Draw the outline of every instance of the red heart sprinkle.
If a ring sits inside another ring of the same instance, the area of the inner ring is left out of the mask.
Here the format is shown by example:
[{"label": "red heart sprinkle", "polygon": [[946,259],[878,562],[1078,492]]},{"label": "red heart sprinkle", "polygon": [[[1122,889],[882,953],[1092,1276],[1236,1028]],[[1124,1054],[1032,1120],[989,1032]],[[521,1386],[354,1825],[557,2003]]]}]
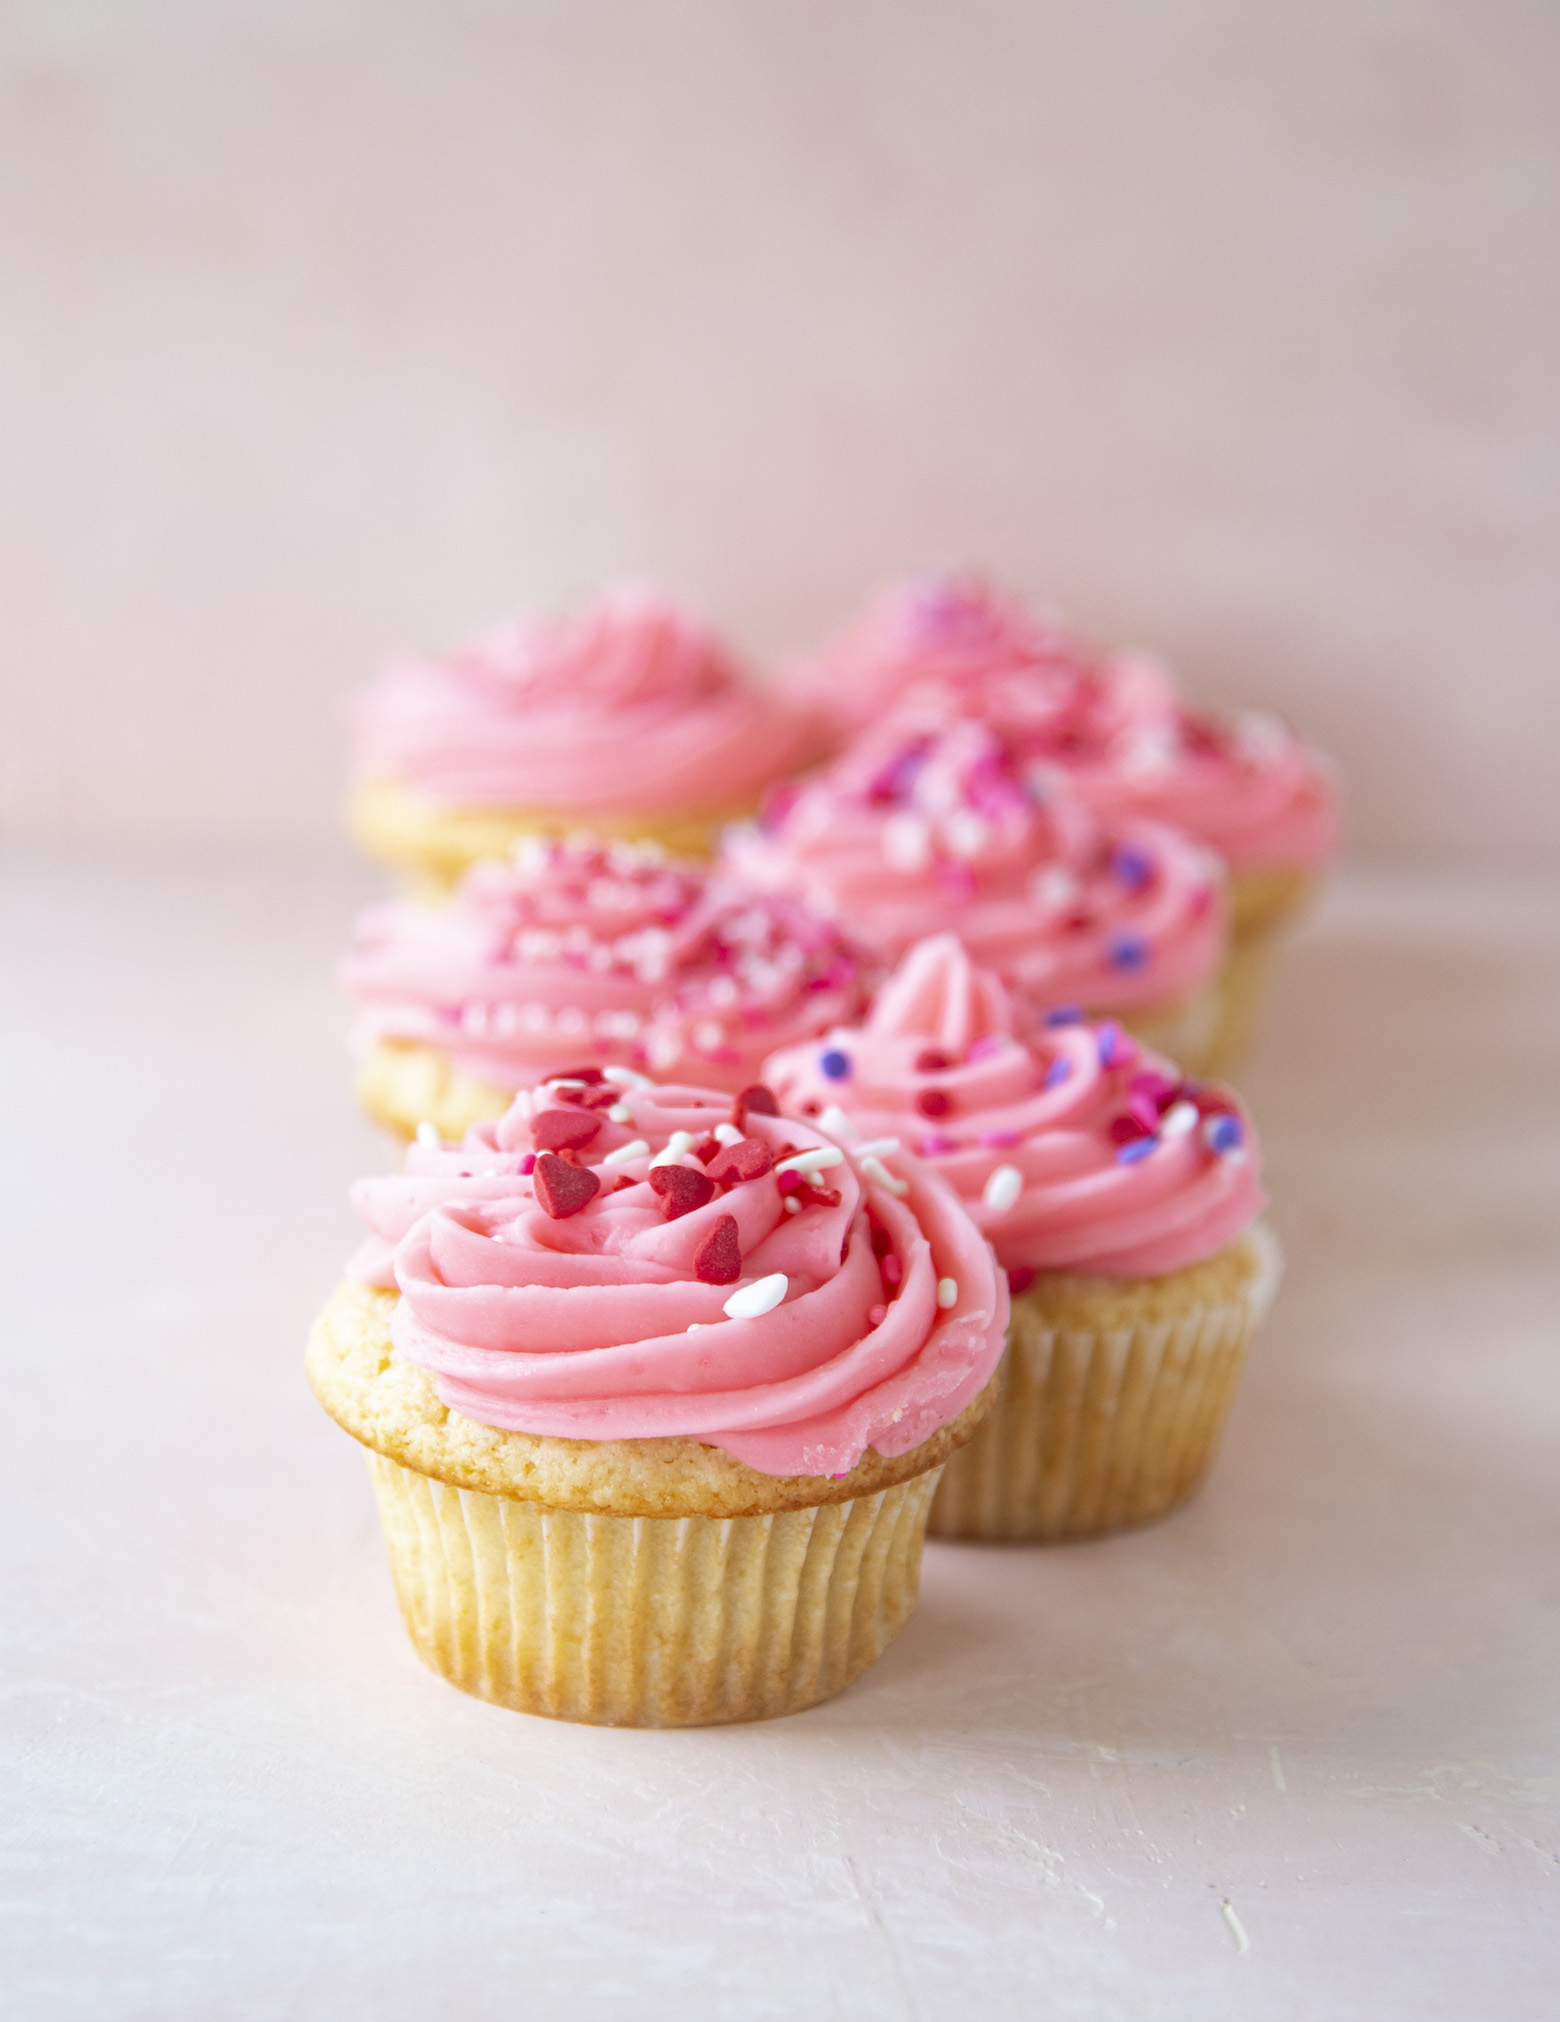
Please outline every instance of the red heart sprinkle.
[{"label": "red heart sprinkle", "polygon": [[544,1151],[538,1158],[532,1177],[538,1203],[552,1219],[562,1219],[574,1215],[586,1206],[599,1192],[601,1182],[593,1171],[570,1164],[553,1153]]},{"label": "red heart sprinkle", "polygon": [[570,1067],[548,1077],[549,1080],[571,1080],[594,1084],[603,1081],[603,1071],[600,1066],[588,1065]]},{"label": "red heart sprinkle", "polygon": [[723,1215],[695,1254],[694,1268],[698,1281],[712,1285],[721,1285],[735,1282],[740,1276],[742,1263],[736,1219],[730,1215]]},{"label": "red heart sprinkle", "polygon": [[548,1109],[531,1120],[531,1136],[539,1151],[560,1151],[566,1148],[577,1150],[590,1143],[600,1132],[600,1119],[588,1111],[568,1109]]},{"label": "red heart sprinkle", "polygon": [[778,1102],[772,1090],[761,1082],[744,1088],[737,1098],[737,1103],[749,1113],[773,1116],[779,1116]]},{"label": "red heart sprinkle", "polygon": [[941,1117],[946,1115],[951,1107],[950,1097],[945,1091],[938,1089],[928,1089],[919,1092],[915,1098],[915,1107],[920,1113],[929,1117]]},{"label": "red heart sprinkle", "polygon": [[713,1135],[708,1135],[693,1148],[694,1154],[703,1164],[707,1165],[723,1147]]},{"label": "red heart sprinkle", "polygon": [[768,1146],[755,1138],[744,1138],[736,1144],[725,1148],[709,1167],[709,1177],[725,1188],[764,1176],[772,1169],[774,1161]]},{"label": "red heart sprinkle", "polygon": [[668,1164],[650,1168],[649,1183],[653,1190],[664,1202],[666,1220],[673,1220],[702,1206],[715,1196],[715,1183],[708,1174],[679,1164]]}]

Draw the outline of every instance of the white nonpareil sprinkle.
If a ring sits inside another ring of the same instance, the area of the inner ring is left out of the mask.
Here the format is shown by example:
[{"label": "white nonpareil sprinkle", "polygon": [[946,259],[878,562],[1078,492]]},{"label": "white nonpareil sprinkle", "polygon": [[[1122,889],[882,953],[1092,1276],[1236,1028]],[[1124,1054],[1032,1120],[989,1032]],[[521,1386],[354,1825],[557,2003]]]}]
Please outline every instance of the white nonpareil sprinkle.
[{"label": "white nonpareil sprinkle", "polygon": [[729,1123],[723,1123],[715,1127],[713,1134],[717,1141],[724,1146],[731,1146],[741,1142],[744,1134]]},{"label": "white nonpareil sprinkle", "polygon": [[901,1142],[899,1138],[890,1136],[868,1141],[854,1148],[858,1157],[868,1157],[883,1158],[901,1150]]},{"label": "white nonpareil sprinkle", "polygon": [[784,1301],[788,1288],[788,1279],[785,1273],[774,1273],[739,1287],[724,1303],[724,1311],[731,1319],[744,1319],[762,1316],[778,1307]]},{"label": "white nonpareil sprinkle", "polygon": [[878,1158],[869,1155],[861,1158],[860,1167],[863,1175],[880,1187],[897,1197],[903,1197],[909,1193],[909,1183],[891,1174]]},{"label": "white nonpareil sprinkle", "polygon": [[899,812],[890,816],[884,824],[881,834],[881,847],[885,861],[893,868],[907,872],[919,871],[931,860],[932,838],[928,823],[910,812]]},{"label": "white nonpareil sprinkle", "polygon": [[609,1107],[606,1112],[607,1118],[611,1121],[622,1124],[631,1122],[633,1118],[632,1108],[625,1103],[616,1103]]},{"label": "white nonpareil sprinkle", "polygon": [[437,1127],[430,1121],[424,1120],[418,1124],[416,1132],[416,1141],[422,1148],[439,1149],[442,1143],[441,1135]]},{"label": "white nonpareil sprinkle", "polygon": [[783,1211],[788,1214],[794,1214],[800,1211],[801,1203],[795,1194],[787,1194],[783,1200]]},{"label": "white nonpareil sprinkle", "polygon": [[1158,1134],[1162,1140],[1170,1140],[1184,1136],[1195,1130],[1199,1120],[1199,1113],[1195,1105],[1189,1101],[1182,1100],[1175,1103],[1160,1120]]},{"label": "white nonpareil sprinkle", "polygon": [[694,1134],[679,1130],[672,1133],[667,1145],[651,1162],[652,1168],[664,1165],[678,1163],[687,1152],[691,1151],[696,1141]]},{"label": "white nonpareil sprinkle", "polygon": [[600,1162],[604,1166],[611,1166],[623,1164],[647,1155],[650,1149],[647,1141],[638,1137],[608,1153]]},{"label": "white nonpareil sprinkle", "polygon": [[627,1067],[609,1066],[603,1070],[603,1077],[614,1085],[626,1089],[648,1088],[655,1085],[651,1079]]},{"label": "white nonpareil sprinkle", "polygon": [[945,1276],[938,1280],[936,1290],[936,1302],[939,1308],[946,1310],[954,1306],[958,1297],[958,1285],[955,1279]]},{"label": "white nonpareil sprinkle", "polygon": [[994,1213],[1006,1213],[1016,1204],[1023,1190],[1023,1175],[1018,1168],[1009,1163],[996,1168],[988,1178],[982,1196],[983,1204]]},{"label": "white nonpareil sprinkle", "polygon": [[797,1153],[781,1161],[774,1169],[777,1173],[791,1171],[805,1175],[832,1168],[844,1162],[844,1152],[836,1146],[824,1146]]},{"label": "white nonpareil sprinkle", "polygon": [[685,1331],[690,1332],[703,1330],[719,1323],[707,1323],[693,1322],[688,1325]]},{"label": "white nonpareil sprinkle", "polygon": [[589,1085],[583,1081],[575,1078],[560,1077],[547,1080],[541,1084],[541,1091],[582,1090]]},{"label": "white nonpareil sprinkle", "polygon": [[854,1125],[844,1111],[837,1104],[830,1104],[817,1120],[819,1129],[829,1136],[849,1141],[853,1140],[856,1134]]}]

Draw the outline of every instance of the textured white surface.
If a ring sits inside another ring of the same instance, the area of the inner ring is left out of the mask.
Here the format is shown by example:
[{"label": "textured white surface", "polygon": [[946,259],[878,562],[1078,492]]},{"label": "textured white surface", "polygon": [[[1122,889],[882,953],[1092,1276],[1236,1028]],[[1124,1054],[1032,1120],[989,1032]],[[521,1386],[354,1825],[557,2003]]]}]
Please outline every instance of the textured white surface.
[{"label": "textured white surface", "polygon": [[473,1704],[419,1669],[396,1621],[363,1465],[308,1397],[299,1369],[303,1332],[353,1236],[342,1188],[382,1147],[352,1116],[326,968],[357,884],[341,869],[108,871],[33,866],[4,882],[5,1268],[3,1843],[1,2006],[24,2021],[504,2018],[1034,2018],[1175,2022],[1552,2017],[1560,1974],[1560,1558],[1560,1242],[1560,935],[1553,901],[1487,887],[1354,883],[1292,952],[1284,1005],[1251,1082],[1291,1269],[1209,1490],[1194,1508],[1148,1533],[1065,1550],[929,1549],[922,1611],[884,1662],[836,1703],[764,1729],[660,1735],[555,1728]]},{"label": "textured white surface", "polygon": [[1163,645],[1211,695],[1285,710],[1344,761],[1363,847],[1560,858],[1552,753],[1560,741],[1560,260],[1560,10],[1540,0],[334,0],[12,0],[0,10],[0,663],[12,685],[0,762],[5,821],[54,836],[325,836],[335,821],[339,762],[317,720],[389,648],[443,641],[523,599],[571,597],[607,570],[663,573],[758,649],[803,644],[843,619],[875,577],[955,556],[982,559],[1106,633]]}]

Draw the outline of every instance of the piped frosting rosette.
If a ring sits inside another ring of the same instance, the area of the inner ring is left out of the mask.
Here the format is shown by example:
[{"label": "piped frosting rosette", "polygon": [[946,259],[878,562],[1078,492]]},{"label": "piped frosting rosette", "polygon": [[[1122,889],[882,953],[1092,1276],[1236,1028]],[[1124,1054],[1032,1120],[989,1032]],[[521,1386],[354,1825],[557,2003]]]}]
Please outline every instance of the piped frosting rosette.
[{"label": "piped frosting rosette", "polygon": [[712,1090],[648,1084],[620,1069],[590,1069],[522,1096],[500,1122],[475,1126],[461,1146],[414,1143],[402,1175],[359,1182],[353,1201],[372,1233],[350,1268],[363,1282],[400,1287],[392,1330],[398,1356],[431,1371],[444,1404],[483,1425],[584,1441],[688,1436],[720,1448],[762,1474],[844,1476],[869,1447],[890,1458],[907,1452],[962,1412],[992,1375],[1001,1351],[1009,1300],[988,1248],[944,1180],[903,1152],[840,1147],[816,1126],[773,1115],[773,1097],[760,1086],[733,1100]]},{"label": "piped frosting rosette", "polygon": [[862,1000],[858,967],[837,930],[785,894],[757,891],[688,863],[669,861],[655,845],[527,838],[509,861],[475,864],[441,909],[400,900],[365,912],[338,978],[360,1008],[354,1038],[361,1051],[384,1039],[436,1046],[464,1072],[507,1091],[528,1086],[584,1055],[662,1074],[680,1072],[733,1091],[754,1080],[768,1051],[855,1014]]},{"label": "piped frosting rosette", "polygon": [[928,933],[956,930],[978,962],[994,969],[1034,1007],[1080,1004],[1092,1012],[1176,1004],[1208,984],[1220,965],[1226,933],[1223,867],[1210,851],[1161,825],[1135,822],[1106,827],[1051,770],[1025,763],[1009,739],[993,725],[933,708],[907,707],[807,782],[779,790],[758,827],[730,832],[726,861],[750,881],[796,892],[885,966]]},{"label": "piped frosting rosette", "polygon": [[673,602],[646,586],[630,585],[606,592],[580,611],[557,619],[521,619],[445,656],[393,665],[358,698],[353,714],[354,756],[360,774],[396,778],[446,806],[560,810],[580,820],[741,804],[810,756],[818,731],[811,713],[753,683],[712,636]]},{"label": "piped frosting rosette", "polygon": [[1172,1064],[1142,1049],[1113,1021],[1052,1023],[1026,1044],[1015,1035],[1012,1003],[997,977],[978,968],[954,936],[944,934],[916,945],[879,994],[868,1023],[774,1055],[765,1074],[785,1108],[815,1119],[844,1140],[896,1138],[933,1164],[992,1243],[1017,1292],[1042,1270],[1139,1279],[1179,1270],[1220,1252],[1253,1223],[1263,1206],[1255,1136],[1239,1100],[1226,1088],[1186,1080]]},{"label": "piped frosting rosette", "polygon": [[1096,655],[1046,614],[1032,613],[974,577],[948,576],[896,585],[878,599],[856,626],[799,675],[797,693],[839,699],[858,727],[910,702],[974,714],[998,727],[1024,761],[1063,768],[1091,807],[1111,822],[1142,818],[1171,824],[1215,848],[1236,871],[1283,867],[1316,872],[1337,849],[1339,821],[1336,787],[1327,764],[1273,715],[1249,711],[1223,714],[1190,706],[1161,662],[1139,652]]}]

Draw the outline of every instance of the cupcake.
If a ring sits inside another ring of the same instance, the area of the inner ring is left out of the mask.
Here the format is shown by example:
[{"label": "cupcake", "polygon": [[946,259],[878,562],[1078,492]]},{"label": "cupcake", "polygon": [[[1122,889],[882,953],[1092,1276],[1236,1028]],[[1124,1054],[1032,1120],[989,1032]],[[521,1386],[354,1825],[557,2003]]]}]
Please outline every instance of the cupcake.
[{"label": "cupcake", "polygon": [[1276,938],[1301,910],[1338,847],[1339,812],[1335,780],[1326,762],[1272,715],[1249,711],[1226,715],[1188,705],[1163,664],[1141,653],[1092,654],[1049,616],[1032,614],[974,579],[953,577],[899,586],[882,597],[851,632],[796,676],[793,691],[814,707],[829,699],[837,736],[912,701],[976,715],[998,726],[1023,761],[1063,768],[1078,792],[1109,824],[1141,819],[1168,823],[1218,851],[1231,872],[1231,944],[1221,988],[1221,1025],[1214,1049],[1221,1064],[1237,1059],[1249,1035]]},{"label": "cupcake", "polygon": [[752,811],[766,785],[809,759],[818,734],[814,715],[753,684],[718,642],[674,604],[651,589],[631,585],[608,592],[571,617],[521,620],[450,655],[393,666],[358,698],[353,715],[355,780],[350,801],[350,824],[363,847],[430,891],[443,891],[472,861],[504,855],[520,836],[588,828],[610,836],[653,839],[679,854],[708,853],[726,822]]},{"label": "cupcake", "polygon": [[1218,1028],[1217,982],[1226,940],[1223,866],[1211,852],[1161,824],[1134,820],[1105,824],[1049,770],[1027,764],[999,728],[974,717],[951,715],[936,700],[906,705],[809,780],[776,791],[759,825],[729,832],[724,862],[755,884],[794,892],[843,931],[882,972],[927,934],[956,930],[977,962],[998,972],[1031,1014],[1067,1007],[1121,1017],[1133,1030],[1189,1066],[1198,1067]]},{"label": "cupcake", "polygon": [[765,1072],[782,1105],[851,1144],[866,1170],[887,1145],[909,1146],[952,1185],[1008,1275],[1013,1309],[1002,1399],[988,1423],[946,1469],[930,1522],[935,1534],[992,1539],[1053,1539],[1102,1533],[1162,1516],[1193,1494],[1209,1469],[1250,1341],[1277,1284],[1277,1245],[1257,1219],[1263,1204],[1252,1124],[1233,1093],[1185,1078],[1168,1062],[1141,1049],[1118,1023],[1056,1022],[1026,1043],[1015,1034],[1012,1003],[998,977],[978,969],[955,937],[945,934],[917,945],[880,993],[867,1023],[774,1055]]},{"label": "cupcake", "polygon": [[521,1096],[501,1120],[474,1126],[460,1146],[414,1143],[401,1176],[359,1182],[353,1199],[370,1233],[312,1332],[307,1371],[323,1407],[367,1449],[405,1622],[422,1659],[462,1689],[514,1709],[609,1725],[678,1726],[749,1720],[796,1711],[840,1690],[873,1661],[915,1608],[924,1521],[941,1466],[990,1408],[1007,1315],[1007,1289],[987,1246],[945,1182],[913,1157],[848,1155],[816,1127],[779,1117],[762,1086],[734,1100],[717,1091],[640,1083],[615,1094],[595,1066]]},{"label": "cupcake", "polygon": [[516,1092],[561,1072],[580,1057],[736,1092],[756,1080],[768,1052],[855,1016],[863,1001],[859,967],[836,929],[785,894],[755,891],[692,862],[669,861],[657,845],[532,838],[517,846],[512,861],[476,864],[463,876],[448,904],[435,909],[407,900],[377,906],[364,914],[339,978],[359,1007],[354,1036],[360,1097],[372,1116],[407,1137],[425,1120],[457,1140],[471,1122],[503,1115]]}]

